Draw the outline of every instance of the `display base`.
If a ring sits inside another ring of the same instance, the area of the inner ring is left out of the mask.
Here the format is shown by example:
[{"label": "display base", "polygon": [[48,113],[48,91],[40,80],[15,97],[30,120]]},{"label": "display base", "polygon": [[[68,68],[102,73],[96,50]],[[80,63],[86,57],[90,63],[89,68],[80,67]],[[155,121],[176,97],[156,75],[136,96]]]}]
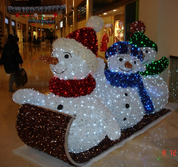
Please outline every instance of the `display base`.
[{"label": "display base", "polygon": [[33,148],[26,145],[23,146],[13,150],[14,153],[33,162],[44,167],[74,167],[72,166],[67,163],[66,163],[59,159],[49,155],[49,154],[43,152]]},{"label": "display base", "polygon": [[[67,163],[63,162],[63,161],[41,151],[39,151],[33,148],[29,147],[25,145],[12,151],[16,154],[32,161],[42,166],[46,167],[50,166],[51,167],[70,167],[72,166]],[[92,165],[95,162],[101,159],[111,152],[118,148],[119,148],[125,145],[125,143],[126,143],[139,135],[145,132],[152,127],[157,124],[164,119],[174,111],[174,107],[173,109],[170,105],[167,105],[166,108],[173,110],[164,115],[153,121],[153,122],[146,126],[142,129],[134,133],[134,134],[118,143],[111,147],[110,148],[99,155],[91,159],[87,164],[83,165],[83,167],[88,167]]]}]

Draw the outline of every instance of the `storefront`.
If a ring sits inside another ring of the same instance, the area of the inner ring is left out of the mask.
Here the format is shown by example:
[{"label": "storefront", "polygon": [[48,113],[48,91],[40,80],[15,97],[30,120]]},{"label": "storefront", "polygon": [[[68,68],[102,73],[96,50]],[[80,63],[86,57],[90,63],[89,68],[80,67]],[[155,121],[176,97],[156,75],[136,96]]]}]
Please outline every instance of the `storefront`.
[{"label": "storefront", "polygon": [[114,8],[112,10],[106,11],[103,13],[99,14],[99,16],[103,18],[104,22],[104,25],[102,30],[98,33],[97,32],[98,42],[98,55],[102,57],[105,57],[105,52],[109,46],[110,47],[113,43],[120,41],[128,41],[130,36],[130,27],[131,23],[135,21],[137,18],[137,3],[136,1],[134,2],[129,4]]}]

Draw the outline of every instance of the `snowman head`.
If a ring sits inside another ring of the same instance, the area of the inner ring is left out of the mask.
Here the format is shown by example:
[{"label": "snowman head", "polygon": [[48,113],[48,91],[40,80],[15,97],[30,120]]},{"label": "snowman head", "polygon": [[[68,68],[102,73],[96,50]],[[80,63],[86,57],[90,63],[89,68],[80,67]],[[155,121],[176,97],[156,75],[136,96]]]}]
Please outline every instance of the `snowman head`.
[{"label": "snowman head", "polygon": [[146,65],[151,63],[151,62],[155,60],[156,55],[158,51],[158,47],[157,47],[156,43],[149,39],[144,33],[146,29],[145,24],[143,22],[139,21],[136,21],[132,23],[130,29],[132,33],[130,39],[130,43],[135,45],[140,48],[143,52],[144,56],[144,61],[143,59],[142,64]]},{"label": "snowman head", "polygon": [[57,64],[50,64],[51,71],[53,72],[54,76],[56,76],[61,79],[82,79],[86,77],[91,73],[95,71],[97,67],[97,59],[96,57],[90,49],[88,49],[85,47],[80,43],[73,39],[65,38],[59,38],[51,45],[53,46],[52,57],[53,58],[57,58],[58,62]]},{"label": "snowman head", "polygon": [[50,64],[51,71],[53,72],[54,76],[57,76],[58,78],[67,80],[70,79],[83,79],[97,70],[98,61],[97,57],[98,49],[98,43],[96,33],[102,29],[104,23],[101,17],[95,16],[91,16],[93,17],[90,17],[86,24],[88,26],[77,30],[71,33],[65,38],[59,38],[52,44],[53,48],[52,55],[50,58],[45,58],[42,56],[38,57],[42,60]]},{"label": "snowman head", "polygon": [[138,72],[145,71],[145,67],[142,63],[143,59],[143,54],[141,50],[133,45],[127,42],[116,42],[118,43],[114,43],[111,47],[109,47],[106,52],[106,57],[108,64],[108,68],[113,72],[128,74],[130,74]]}]

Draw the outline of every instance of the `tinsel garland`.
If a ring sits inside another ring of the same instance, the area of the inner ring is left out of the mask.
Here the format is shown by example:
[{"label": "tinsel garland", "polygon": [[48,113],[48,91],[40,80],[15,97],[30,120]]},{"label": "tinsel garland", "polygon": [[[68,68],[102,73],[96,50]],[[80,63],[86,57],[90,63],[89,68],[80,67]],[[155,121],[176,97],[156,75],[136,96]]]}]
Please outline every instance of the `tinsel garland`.
[{"label": "tinsel garland", "polygon": [[55,24],[55,20],[28,20],[28,23],[37,23],[50,24]]},{"label": "tinsel garland", "polygon": [[86,78],[78,80],[63,80],[56,77],[54,77],[50,80],[49,85],[50,92],[61,97],[74,97],[85,96],[89,94],[94,90],[96,86],[96,82],[94,78],[89,74]]},{"label": "tinsel garland", "polygon": [[24,7],[17,6],[13,7],[15,6],[8,6],[7,11],[10,13],[18,13],[16,12],[21,13],[19,12],[25,13],[29,13],[42,12],[46,12],[57,11],[61,11],[65,10],[66,6],[67,5],[59,5],[61,6],[57,5],[52,5],[54,6],[33,6],[35,7],[23,6]]},{"label": "tinsel garland", "polygon": [[167,68],[169,64],[169,60],[165,57],[163,56],[160,60],[156,61],[154,61],[150,64],[147,64],[146,67],[146,71],[142,72],[140,72],[140,74],[145,76],[150,75],[156,75],[161,73]]}]

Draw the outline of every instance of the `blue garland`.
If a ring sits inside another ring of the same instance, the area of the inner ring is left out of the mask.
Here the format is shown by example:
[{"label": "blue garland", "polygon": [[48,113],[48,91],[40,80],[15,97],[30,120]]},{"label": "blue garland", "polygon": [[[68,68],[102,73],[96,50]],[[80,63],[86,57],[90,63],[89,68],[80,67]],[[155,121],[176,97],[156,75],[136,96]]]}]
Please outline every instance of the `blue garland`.
[{"label": "blue garland", "polygon": [[134,88],[136,87],[138,88],[138,92],[142,103],[147,114],[149,114],[154,111],[154,106],[150,97],[145,88],[141,77],[139,73],[129,74],[124,74],[110,71],[108,68],[105,72],[104,72],[107,79],[110,83],[113,86],[125,88],[130,87]]}]

